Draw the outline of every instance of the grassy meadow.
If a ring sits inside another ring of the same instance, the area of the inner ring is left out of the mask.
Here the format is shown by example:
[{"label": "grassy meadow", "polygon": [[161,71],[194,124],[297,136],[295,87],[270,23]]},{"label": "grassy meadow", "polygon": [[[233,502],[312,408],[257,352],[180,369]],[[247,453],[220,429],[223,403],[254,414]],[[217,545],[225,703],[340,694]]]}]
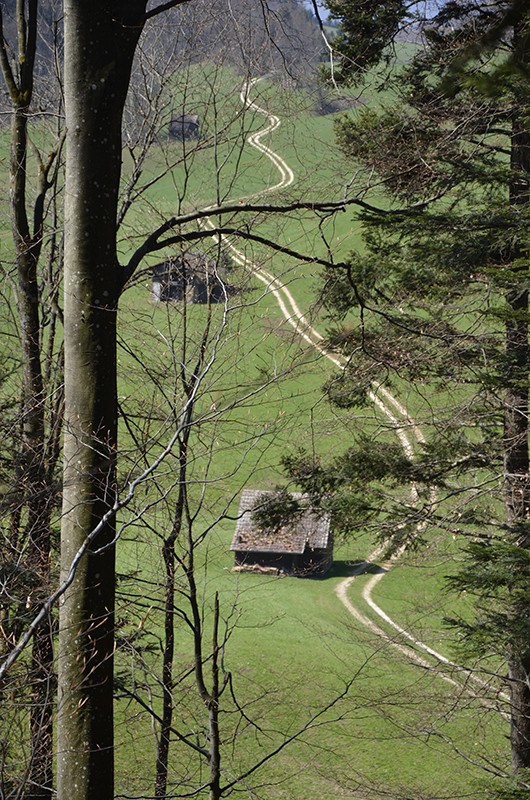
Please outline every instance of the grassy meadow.
[{"label": "grassy meadow", "polygon": [[[245,712],[241,719],[228,695],[221,719],[226,775],[241,774],[311,718],[323,704],[332,704],[315,726],[259,770],[245,778],[237,789],[262,798],[352,797],[381,789],[458,797],[479,790],[482,769],[457,757],[462,749],[471,759],[494,758],[504,749],[503,725],[464,689],[460,680],[450,683],[423,667],[412,666],[395,647],[350,616],[333,591],[357,562],[367,559],[375,546],[368,535],[337,542],[334,571],[324,579],[314,580],[232,573],[231,537],[241,488],[271,488],[282,482],[281,457],[300,447],[330,457],[342,451],[355,428],[388,437],[388,421],[379,414],[339,412],[327,405],[322,388],[334,367],[297,338],[284,319],[274,295],[250,275],[238,272],[244,293],[230,304],[229,314],[197,306],[186,309],[150,304],[148,274],[128,289],[121,303],[120,402],[150,446],[144,461],[140,460],[124,426],[121,445],[131,452],[121,471],[133,474],[168,442],[182,395],[179,380],[180,361],[194,362],[205,325],[210,324],[207,351],[215,355],[201,385],[190,449],[190,490],[196,509],[197,562],[205,629],[209,632],[213,599],[218,593],[223,623],[229,633],[222,661]],[[228,119],[227,140],[216,147],[200,144],[196,152],[177,142],[164,143],[145,165],[147,181],[170,162],[176,166],[146,192],[124,222],[124,257],[158,218],[221,202],[237,202],[279,181],[270,161],[244,143],[249,132],[263,128],[264,117],[251,110],[241,114],[238,85],[231,74],[217,72],[204,93],[206,132]],[[177,457],[170,453],[146,491],[144,503],[161,500],[138,521],[124,529],[118,552],[127,598],[145,586],[142,602],[123,603],[123,631],[140,631],[152,647],[141,669],[125,647],[118,660],[123,670],[135,670],[138,693],[157,707],[160,691],[150,673],[162,631],[159,588],[163,576],[159,537],[171,526],[172,503],[165,492],[176,485]],[[333,141],[333,116],[315,116],[311,95],[264,81],[253,88],[252,99],[282,118],[282,125],[265,141],[293,168],[296,179],[290,188],[259,198],[275,204],[298,198],[338,200],[353,168],[338,154]],[[374,599],[400,624],[451,658],[452,640],[442,618],[465,606],[444,594],[445,575],[451,572],[458,551],[437,532],[426,549],[397,563],[374,589]],[[301,252],[339,260],[360,244],[355,214],[350,210],[320,221],[310,214],[242,216],[259,234]],[[122,793],[146,792],[152,783],[155,738],[148,715],[124,697],[119,703],[118,758]],[[237,243],[261,267],[283,280],[300,306],[324,333],[326,322],[319,307],[319,270],[255,245]],[[184,622],[177,625],[177,671],[182,680],[177,690],[176,725],[199,740],[206,719],[187,672],[191,664],[191,639]],[[196,785],[201,771],[184,745],[175,744],[171,756],[172,786]],[[361,592],[370,575],[361,575],[349,589],[351,601],[391,637],[400,638],[368,608]],[[401,387],[413,410],[424,408],[411,387]],[[193,105],[200,108],[200,81]]]},{"label": "grassy meadow", "polygon": [[[348,412],[330,408],[322,387],[336,368],[293,333],[270,289],[239,266],[233,271],[241,292],[229,299],[228,308],[152,303],[149,267],[171,252],[167,248],[150,257],[121,299],[119,317],[120,478],[124,487],[157,459],[172,439],[184,401],[182,377],[192,373],[202,347],[205,355],[188,454],[188,476],[196,551],[196,571],[206,641],[211,635],[213,601],[217,593],[226,641],[221,660],[242,710],[240,714],[227,688],[221,710],[225,781],[240,775],[314,718],[314,724],[295,741],[234,788],[246,796],[265,800],[367,797],[380,790],[406,797],[461,797],[480,792],[483,759],[500,760],[508,727],[479,703],[458,678],[450,684],[432,670],[412,665],[389,639],[400,638],[367,605],[361,593],[371,574],[359,575],[349,589],[350,600],[388,635],[382,638],[350,615],[334,591],[357,563],[369,558],[376,544],[368,533],[337,542],[333,572],[321,580],[233,573],[230,549],[241,488],[270,489],[284,481],[280,458],[301,448],[331,458],[344,450],[354,430],[362,429],[374,437],[394,436],[380,411]],[[344,187],[355,179],[355,168],[340,155],[333,142],[333,115],[316,116],[312,92],[264,80],[252,89],[251,98],[281,118],[281,125],[265,141],[295,172],[294,184],[281,192],[265,193],[280,177],[268,159],[245,143],[247,135],[264,127],[264,115],[242,108],[239,95],[241,78],[230,71],[195,65],[172,86],[174,108],[200,114],[202,134],[197,146],[160,138],[143,165],[137,198],[120,227],[120,257],[126,262],[148,233],[169,216],[257,195],[264,202],[285,203],[291,200],[342,200]],[[123,527],[118,547],[118,571],[117,798],[152,795],[156,733],[147,711],[131,699],[130,691],[159,711],[163,581],[162,540],[171,527],[178,484],[178,455],[174,446],[141,486],[119,520]],[[454,541],[437,532],[427,533],[428,546],[396,563],[374,590],[374,599],[395,621],[449,658],[454,652],[451,635],[442,619],[466,608],[465,598],[447,598],[443,586],[459,554]],[[339,261],[361,244],[354,209],[325,218],[297,211],[280,216],[247,213],[222,220],[228,225],[243,226],[300,253]],[[324,334],[327,321],[320,305],[319,269],[250,243],[237,243],[259,266],[285,282],[305,316]],[[193,645],[185,618],[177,620],[175,728],[198,742],[204,742],[206,716],[190,675]],[[170,792],[189,797],[208,778],[195,753],[174,742],[170,760]],[[392,389],[420,419],[429,406],[412,388],[398,384]],[[0,231],[4,268],[11,263],[7,229]],[[124,187],[133,161],[124,155]],[[191,246],[217,252],[215,241]],[[186,607],[185,585],[178,600]]]}]

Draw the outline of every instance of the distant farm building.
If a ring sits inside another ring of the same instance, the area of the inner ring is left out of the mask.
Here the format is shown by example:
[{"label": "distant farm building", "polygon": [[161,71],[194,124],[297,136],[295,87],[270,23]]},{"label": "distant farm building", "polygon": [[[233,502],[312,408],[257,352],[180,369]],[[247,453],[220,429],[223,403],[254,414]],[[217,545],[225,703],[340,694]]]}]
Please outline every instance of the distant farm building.
[{"label": "distant farm building", "polygon": [[233,294],[236,290],[227,281],[229,270],[215,261],[198,252],[187,252],[168,258],[164,262],[154,265],[152,269],[152,295],[154,302],[176,302],[183,301],[200,304],[223,301],[227,295]]},{"label": "distant farm building", "polygon": [[195,114],[182,114],[172,118],[169,127],[169,137],[173,139],[183,140],[190,139],[198,139],[200,131],[199,122],[199,116]]},{"label": "distant farm building", "polygon": [[309,576],[322,575],[328,572],[332,565],[333,557],[333,541],[329,513],[316,511],[309,508],[303,508],[303,502],[308,499],[306,495],[291,492],[290,497],[301,502],[301,511],[291,518],[289,522],[274,529],[270,529],[260,525],[253,513],[262,501],[266,502],[273,492],[250,490],[244,490],[241,496],[236,528],[230,549],[234,552],[235,560],[234,569],[262,572],[283,573],[300,576]]}]

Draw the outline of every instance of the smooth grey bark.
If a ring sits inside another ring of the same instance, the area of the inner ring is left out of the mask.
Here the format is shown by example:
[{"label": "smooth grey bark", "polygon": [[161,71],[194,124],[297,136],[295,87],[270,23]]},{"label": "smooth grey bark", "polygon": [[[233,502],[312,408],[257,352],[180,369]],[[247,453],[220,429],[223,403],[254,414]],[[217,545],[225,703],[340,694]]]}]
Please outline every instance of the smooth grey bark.
[{"label": "smooth grey bark", "polygon": [[110,800],[113,796],[114,766],[113,741],[113,671],[115,579],[115,520],[111,512],[116,496],[117,413],[116,320],[119,295],[129,274],[119,265],[116,247],[117,212],[122,150],[122,118],[136,46],[147,19],[187,0],[170,0],[147,11],[147,0],[94,0],[90,3],[64,0],[64,76],[66,123],[64,320],[65,363],[65,393],[63,499],[61,534],[61,573],[64,580],[76,554],[101,521],[105,519],[80,562],[73,582],[62,599],[60,612],[58,668],[57,783],[58,800]]},{"label": "smooth grey bark", "polygon": [[[64,480],[61,538],[61,571],[64,579],[78,550],[115,501],[116,486],[117,408],[116,375],[116,313],[121,284],[121,271],[116,252],[116,218],[121,165],[121,122],[134,53],[143,25],[146,2],[137,0],[116,2],[64,0],[65,47],[64,73],[66,118],[65,251],[64,299],[65,387]],[[72,585],[63,598],[60,610],[57,743],[57,788],[59,800],[109,799],[113,797],[113,679],[115,564],[115,520],[111,517],[96,537],[81,562]]]}]

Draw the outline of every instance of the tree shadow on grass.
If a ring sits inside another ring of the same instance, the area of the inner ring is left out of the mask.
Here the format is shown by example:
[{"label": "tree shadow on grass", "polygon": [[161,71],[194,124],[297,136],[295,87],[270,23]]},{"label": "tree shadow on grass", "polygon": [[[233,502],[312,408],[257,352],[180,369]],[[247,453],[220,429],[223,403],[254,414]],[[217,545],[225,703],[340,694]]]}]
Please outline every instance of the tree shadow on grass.
[{"label": "tree shadow on grass", "polygon": [[383,567],[373,562],[361,560],[357,561],[345,560],[338,560],[333,562],[331,570],[327,573],[326,578],[346,578],[354,575],[377,574],[385,573],[387,570]]}]

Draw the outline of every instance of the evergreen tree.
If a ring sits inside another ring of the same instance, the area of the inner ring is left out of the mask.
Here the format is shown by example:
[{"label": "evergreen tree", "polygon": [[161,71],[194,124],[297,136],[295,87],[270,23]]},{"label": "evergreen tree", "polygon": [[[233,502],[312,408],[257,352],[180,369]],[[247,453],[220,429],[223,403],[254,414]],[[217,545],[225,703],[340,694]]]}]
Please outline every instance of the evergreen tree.
[{"label": "evergreen tree", "polygon": [[[329,468],[300,456],[286,462],[292,476],[307,490],[338,497],[343,520],[347,496],[354,498],[348,525],[371,518],[393,523],[393,544],[416,536],[420,519],[470,537],[464,569],[451,583],[477,596],[476,623],[458,621],[468,649],[484,654],[501,655],[507,667],[506,686],[510,697],[511,757],[519,794],[528,790],[525,774],[530,767],[530,499],[528,434],[529,322],[530,110],[530,14],[526,3],[445,2],[422,27],[422,46],[394,78],[399,102],[390,110],[363,110],[339,123],[337,131],[340,145],[386,195],[380,213],[363,212],[365,251],[351,256],[348,270],[327,274],[327,300],[333,316],[343,321],[330,333],[330,343],[350,359],[341,375],[329,385],[331,400],[344,408],[362,405],[377,384],[409,380],[425,396],[432,411],[426,444],[420,444],[416,458],[362,439]],[[362,68],[376,61],[363,55],[363,35],[369,34],[378,55],[406,17],[400,3],[328,3],[330,10],[342,21],[342,75],[363,82]],[[402,496],[381,509],[380,494],[385,485],[397,486],[415,480],[417,503],[407,503],[405,524],[395,524],[405,502]],[[355,13],[361,13],[362,26],[354,28]],[[390,526],[380,528],[387,537]]]}]

